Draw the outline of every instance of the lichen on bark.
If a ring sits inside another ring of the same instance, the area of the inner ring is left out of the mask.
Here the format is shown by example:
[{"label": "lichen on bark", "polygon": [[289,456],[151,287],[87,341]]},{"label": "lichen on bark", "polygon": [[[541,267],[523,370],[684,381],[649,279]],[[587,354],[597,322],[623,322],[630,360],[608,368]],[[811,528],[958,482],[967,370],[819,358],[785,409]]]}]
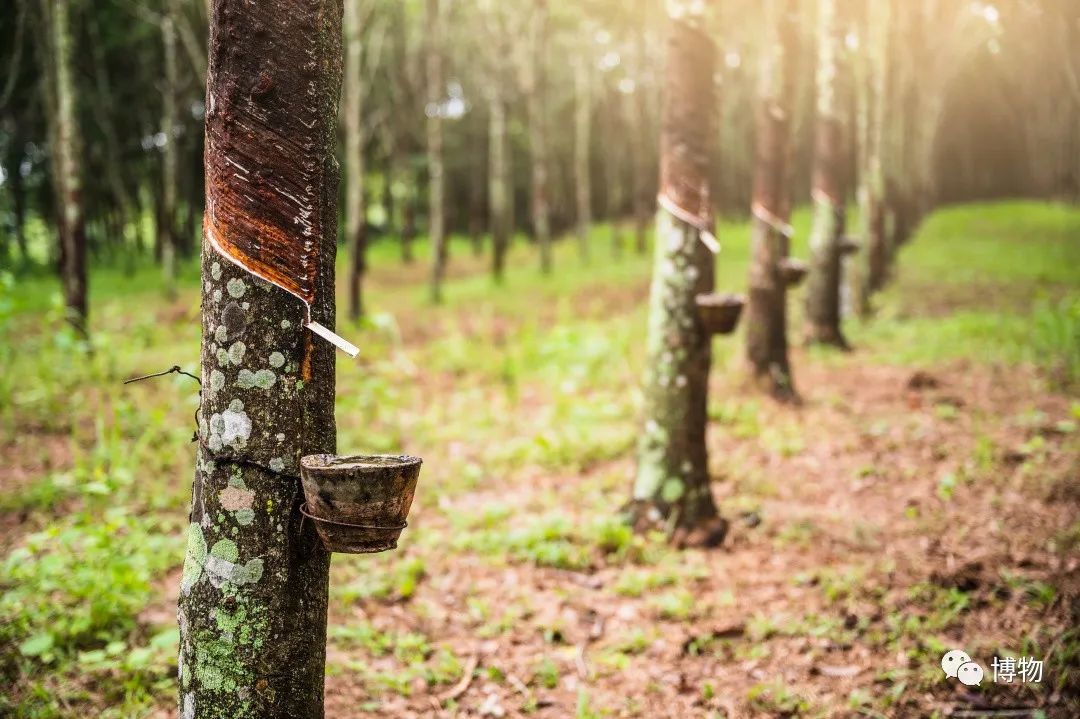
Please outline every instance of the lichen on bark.
[{"label": "lichen on bark", "polygon": [[[714,280],[714,257],[700,240],[700,231],[661,208],[658,214],[646,355],[644,427],[639,439],[637,472],[629,512],[631,521],[640,529],[655,526],[666,528],[677,542],[719,544],[727,527],[719,516],[711,494],[706,443],[708,377],[711,360],[711,339],[697,313],[695,296],[712,291]],[[714,45],[703,27],[705,8],[702,3],[669,4],[668,62],[661,157],[661,191],[675,199],[698,202],[692,209],[695,215],[708,203],[708,189],[701,187],[700,178],[707,178],[711,149]]]},{"label": "lichen on bark", "polygon": [[[202,390],[193,499],[180,597],[179,709],[183,717],[322,717],[329,558],[309,523],[301,523],[298,461],[302,455],[335,451],[333,348],[303,330],[306,314],[302,300],[227,261],[204,241],[202,313]],[[309,249],[317,259],[311,320],[334,327],[333,277],[338,173],[332,150],[341,73],[341,4],[332,0],[280,0],[259,4],[215,0],[212,7],[207,112],[208,215],[218,229],[262,227]],[[214,172],[233,162],[245,171]],[[314,208],[297,224],[297,208]]]}]

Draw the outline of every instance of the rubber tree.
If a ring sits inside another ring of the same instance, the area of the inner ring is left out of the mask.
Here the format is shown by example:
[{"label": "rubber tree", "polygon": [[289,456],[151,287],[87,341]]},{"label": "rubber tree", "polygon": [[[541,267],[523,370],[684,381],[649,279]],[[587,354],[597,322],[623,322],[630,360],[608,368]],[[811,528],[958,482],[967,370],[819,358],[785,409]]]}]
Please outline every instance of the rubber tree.
[{"label": "rubber tree", "polygon": [[701,240],[701,232],[711,224],[711,202],[708,183],[710,171],[714,105],[713,72],[716,50],[706,24],[710,3],[690,0],[668,2],[667,57],[661,145],[660,193],[665,199],[658,212],[653,275],[650,294],[644,389],[644,426],[639,439],[636,476],[628,516],[636,528],[664,527],[678,543],[714,545],[722,541],[726,528],[711,495],[706,440],[708,382],[711,360],[711,335],[706,331],[697,312],[695,296],[712,291],[714,280],[714,257]]},{"label": "rubber tree", "polygon": [[345,0],[344,11],[345,85],[343,95],[344,110],[343,115],[346,188],[345,197],[345,236],[348,255],[347,293],[348,299],[348,318],[355,322],[363,315],[362,282],[366,266],[365,262],[367,226],[364,188],[365,164],[364,86],[362,29],[367,13],[366,0]]},{"label": "rubber tree", "polygon": [[504,278],[506,258],[509,247],[511,226],[510,209],[510,175],[507,130],[507,105],[504,92],[503,83],[500,77],[490,84],[486,92],[488,103],[489,170],[488,175],[489,186],[490,224],[492,239],[492,271],[495,282],[501,282]]},{"label": "rubber tree", "polygon": [[[588,262],[590,256],[589,239],[592,223],[592,199],[590,157],[591,143],[593,66],[589,52],[583,47],[574,59],[574,175],[577,222],[577,232],[580,256],[583,262]],[[581,42],[584,47],[590,42],[590,38],[583,38]]]},{"label": "rubber tree", "polygon": [[205,147],[207,205],[202,258],[202,383],[194,489],[179,601],[179,705],[183,719],[322,717],[329,559],[310,522],[300,521],[299,461],[302,455],[335,451],[333,347],[304,330],[305,306],[299,299],[229,261],[210,243],[257,242],[265,249],[257,259],[271,267],[299,253],[315,263],[311,319],[331,329],[335,325],[334,274],[338,172],[333,153],[342,69],[340,0],[277,0],[261,3],[213,0],[211,9]]},{"label": "rubber tree", "polygon": [[885,149],[885,127],[889,119],[888,93],[889,27],[891,20],[891,0],[882,0],[867,6],[866,37],[861,58],[864,68],[858,85],[861,134],[865,147],[860,175],[859,199],[864,241],[863,266],[859,273],[858,308],[861,315],[869,314],[871,296],[884,285],[888,272],[889,250],[886,229],[886,183],[883,153]]},{"label": "rubber tree", "polygon": [[791,399],[796,396],[788,354],[787,329],[787,286],[781,265],[789,255],[791,202],[790,171],[792,161],[790,136],[794,89],[795,64],[798,38],[795,0],[766,0],[766,37],[763,45],[757,116],[756,157],[752,203],[751,258],[749,273],[749,304],[747,310],[746,353],[754,379],[779,399]]},{"label": "rubber tree", "polygon": [[52,153],[53,189],[57,211],[60,257],[60,272],[67,317],[77,331],[85,335],[88,330],[87,243],[83,199],[82,138],[76,115],[78,101],[73,76],[73,41],[70,12],[70,0],[41,0],[42,15],[45,20],[48,52],[46,58],[45,89],[50,141],[54,147]]},{"label": "rubber tree", "polygon": [[512,214],[512,194],[508,118],[508,97],[509,89],[506,60],[512,53],[510,24],[506,5],[495,0],[484,0],[475,6],[477,35],[484,39],[477,49],[479,75],[487,108],[488,173],[487,171],[489,225],[492,241],[492,275],[496,283],[503,282],[513,223]]},{"label": "rubber tree", "polygon": [[843,64],[845,31],[839,15],[837,0],[819,0],[817,35],[816,104],[817,121],[812,186],[814,217],[810,240],[810,267],[806,297],[806,338],[809,343],[847,348],[848,344],[841,328],[841,294],[843,262],[842,242],[846,223],[844,178],[845,142],[847,131],[845,125],[847,92],[845,82],[848,76]]},{"label": "rubber tree", "polygon": [[525,89],[528,115],[532,184],[531,206],[534,237],[539,249],[542,273],[549,274],[552,269],[552,250],[551,245],[549,167],[547,104],[547,44],[548,7],[547,0],[533,0],[529,23],[529,34],[530,56],[526,66],[526,76]]},{"label": "rubber tree", "polygon": [[[644,27],[635,27],[631,56],[635,79],[632,93],[627,96],[629,106],[626,111],[629,124],[630,143],[632,148],[632,185],[634,212],[635,251],[639,254],[645,254],[647,247],[647,231],[650,218],[650,209],[655,199],[650,193],[654,176],[650,171],[650,153],[645,150],[650,144],[648,89],[645,85],[645,71],[650,59]],[[636,0],[635,11],[641,17],[645,17],[649,10],[646,0]]]},{"label": "rubber tree", "polygon": [[165,137],[162,159],[162,192],[161,221],[159,230],[162,253],[161,257],[164,287],[166,296],[172,299],[176,294],[176,271],[177,239],[176,234],[178,174],[178,149],[179,139],[176,127],[179,80],[177,56],[177,22],[181,20],[178,0],[167,0],[161,23],[165,76],[162,110],[162,131]]},{"label": "rubber tree", "polygon": [[428,206],[429,220],[429,240],[432,254],[431,287],[432,302],[438,303],[442,301],[442,288],[448,256],[445,217],[444,135],[441,108],[444,100],[445,86],[443,67],[443,50],[445,17],[444,0],[426,0],[426,95],[428,174],[429,202]]}]

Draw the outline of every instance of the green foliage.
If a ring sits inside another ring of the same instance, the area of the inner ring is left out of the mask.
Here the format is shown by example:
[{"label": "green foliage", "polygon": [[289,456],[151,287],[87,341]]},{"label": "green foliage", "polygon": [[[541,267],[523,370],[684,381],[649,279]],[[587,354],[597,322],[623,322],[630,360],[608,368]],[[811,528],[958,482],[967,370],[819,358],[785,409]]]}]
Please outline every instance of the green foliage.
[{"label": "green foliage", "polygon": [[751,706],[755,709],[776,716],[798,716],[812,708],[810,702],[789,689],[782,681],[776,680],[772,682],[755,684],[747,693],[747,698]]},{"label": "green foliage", "polygon": [[21,654],[46,665],[71,657],[77,650],[93,648],[126,638],[136,627],[133,617],[152,597],[152,578],[175,563],[173,554],[180,545],[175,537],[161,532],[159,527],[131,515],[124,507],[111,508],[101,516],[81,517],[30,536],[0,564],[0,580],[7,589],[0,601],[0,643],[7,647],[18,645]]},{"label": "green foliage", "polygon": [[852,341],[891,361],[918,366],[960,358],[1011,365],[1028,363],[1041,368],[1060,389],[1076,385],[1080,363],[1080,247],[1075,239],[1080,231],[1080,212],[1068,206],[1020,202],[1004,202],[986,205],[953,207],[937,212],[921,227],[917,240],[904,247],[897,261],[898,276],[882,298],[882,308],[872,324],[853,327]]},{"label": "green foliage", "polygon": [[[153,580],[164,570],[174,565],[183,545],[160,525],[132,515],[124,507],[114,507],[100,514],[80,514],[29,537],[5,559],[0,568],[0,680],[11,687],[18,673],[34,676],[46,672],[54,676],[84,675],[99,676],[113,701],[123,698],[132,706],[148,702],[171,686],[178,638],[175,628],[153,629],[137,624],[135,616],[158,595]],[[50,692],[28,696],[20,710],[48,715],[63,702],[63,695]]]},{"label": "green foliage", "polygon": [[550,658],[545,657],[535,666],[533,677],[533,681],[543,688],[549,689],[555,689],[558,685],[560,677],[560,673],[557,665]]},{"label": "green foliage", "polygon": [[[446,307],[430,308],[419,280],[380,285],[369,295],[375,313],[352,335],[362,339],[362,363],[338,363],[339,447],[434,454],[420,479],[425,522],[406,531],[400,552],[377,557],[335,558],[332,598],[336,615],[349,617],[356,601],[412,602],[404,609],[424,619],[447,552],[471,552],[483,561],[598,573],[604,592],[667,622],[687,622],[706,615],[693,580],[708,568],[693,552],[676,552],[659,537],[637,536],[616,515],[626,488],[625,467],[635,436],[648,259],[632,256],[582,269],[567,242],[556,247],[557,275],[546,279],[536,274],[523,242],[512,250],[506,289],[495,289],[477,264],[462,258],[463,276],[448,283]],[[156,299],[158,272],[147,264],[126,279],[119,271],[96,269],[91,284],[95,325],[91,348],[81,343],[65,324],[52,278],[0,275],[0,431],[29,442],[19,458],[27,477],[0,498],[0,513],[28,513],[0,570],[0,684],[15,686],[16,716],[68,716],[61,706],[76,697],[128,717],[171,702],[175,631],[139,620],[183,558],[182,525],[190,498],[191,432],[198,387],[188,378],[168,377],[123,387],[121,379],[177,365],[197,367],[198,335],[194,264],[185,265],[179,302],[171,307]],[[830,357],[827,362],[901,362],[924,366],[956,358],[998,363],[1035,363],[1054,383],[1075,384],[1078,269],[1073,261],[1078,211],[1012,204],[951,210],[932,219],[900,256],[898,284],[887,292],[880,317],[851,329],[860,354]],[[924,584],[898,601],[883,595],[877,567],[813,569],[796,581],[814,585],[835,612],[751,617],[743,639],[693,645],[691,650],[748,661],[775,655],[772,637],[811,637],[846,643],[856,638],[936,664],[932,653],[978,598],[955,589]],[[330,628],[331,647],[365,655],[331,665],[330,671],[356,671],[374,696],[454,683],[464,670],[458,657],[432,635],[387,630],[351,618]],[[724,441],[742,440],[723,465],[733,492],[725,501],[725,513],[758,512],[778,493],[777,478],[744,460],[746,451],[791,456],[806,452],[798,423],[776,423],[766,402],[718,396],[709,411]],[[959,503],[969,480],[991,487],[1004,448],[988,425],[968,456],[931,479],[931,491]],[[504,606],[477,595],[464,599],[476,636],[505,638],[536,617],[527,597],[516,596]],[[1022,450],[1032,467],[1046,459],[1057,442],[1075,441],[1080,404],[1065,419],[1031,412],[1009,420],[1029,434]],[[598,645],[596,663],[615,673],[641,661],[656,637],[643,628]],[[719,286],[738,289],[745,282],[746,224],[724,223]],[[767,522],[754,531],[775,537],[778,552],[815,545],[827,526],[796,516],[781,525]],[[537,663],[530,683],[538,689],[559,687],[565,626],[557,620],[529,629],[548,638],[553,656]],[[1041,579],[1010,577],[1003,580],[1032,611],[1044,611],[1063,592]],[[755,707],[804,707],[804,699],[768,682],[755,691]],[[882,707],[925,679],[906,669],[882,678]],[[884,606],[883,620],[846,626],[841,612],[865,603]],[[543,487],[522,501],[502,481],[508,473],[526,473]],[[1080,546],[1080,526],[1064,524],[1052,544],[1060,554]],[[945,404],[935,407],[936,421],[977,421],[967,409]],[[396,247],[382,242],[372,246],[372,266],[396,266]],[[863,478],[884,476],[889,464],[876,458],[853,472]],[[738,338],[714,345],[719,367],[738,351]],[[864,428],[871,438],[886,439],[901,427],[883,424]],[[939,507],[923,502],[910,521],[924,521]],[[460,237],[452,250],[456,259],[468,253]],[[731,593],[708,601],[735,603]],[[957,257],[969,265],[947,272]],[[870,529],[858,545],[876,541]]]}]

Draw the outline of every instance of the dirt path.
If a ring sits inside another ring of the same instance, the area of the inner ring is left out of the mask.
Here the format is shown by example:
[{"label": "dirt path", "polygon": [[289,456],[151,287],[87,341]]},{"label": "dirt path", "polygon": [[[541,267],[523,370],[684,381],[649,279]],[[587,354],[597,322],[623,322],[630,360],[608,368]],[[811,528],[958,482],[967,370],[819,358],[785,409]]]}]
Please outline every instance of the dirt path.
[{"label": "dirt path", "polygon": [[[449,646],[476,675],[451,687],[416,678],[397,691],[373,692],[371,674],[402,672],[399,660],[331,642],[327,717],[352,717],[362,707],[380,716],[628,716],[653,717],[770,716],[925,716],[962,707],[1045,705],[1049,716],[1077,716],[1076,678],[1054,689],[1070,651],[1062,633],[1075,626],[1080,577],[1075,547],[1080,461],[1067,398],[1033,391],[1039,381],[1029,372],[957,365],[924,373],[847,361],[828,367],[799,361],[806,403],[794,411],[734,390],[718,377],[713,395],[736,408],[713,423],[710,440],[718,496],[735,525],[723,549],[712,553],[686,552],[676,567],[667,562],[629,564],[600,556],[589,571],[573,572],[449,551],[427,557],[426,574],[409,603],[363,600],[339,607],[330,625],[367,621],[386,634],[421,632],[433,646]],[[990,672],[991,657],[1009,650],[1043,658],[1047,672],[1041,686],[985,682],[980,693],[944,680],[937,665],[942,646],[963,648]],[[596,484],[617,507],[626,486],[617,480],[631,471],[629,458],[578,477],[508,476],[498,487],[454,500],[475,509],[498,495],[526,508],[555,486]],[[495,632],[476,607],[514,609]],[[560,509],[575,526],[591,520],[573,501]],[[420,516],[418,524],[436,530],[443,519]],[[636,597],[628,578],[645,584]]]}]

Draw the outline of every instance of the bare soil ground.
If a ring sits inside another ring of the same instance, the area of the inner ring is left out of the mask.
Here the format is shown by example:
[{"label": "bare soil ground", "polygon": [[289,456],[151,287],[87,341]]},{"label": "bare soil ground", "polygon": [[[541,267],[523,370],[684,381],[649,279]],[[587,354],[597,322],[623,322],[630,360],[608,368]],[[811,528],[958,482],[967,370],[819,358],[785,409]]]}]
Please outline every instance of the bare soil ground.
[{"label": "bare soil ground", "polygon": [[[467,657],[476,674],[449,688],[417,681],[402,695],[373,693],[354,671],[332,672],[327,685],[328,717],[352,717],[363,707],[381,716],[638,716],[642,717],[845,716],[949,716],[960,710],[1042,706],[1048,717],[1080,716],[1076,677],[1062,676],[1065,634],[1077,626],[1080,558],[1064,534],[1077,519],[1079,459],[1068,423],[1069,399],[1042,391],[1033,373],[959,364],[923,372],[844,360],[839,363],[796,362],[805,401],[798,409],[763,402],[757,423],[786,435],[765,443],[725,417],[713,424],[710,437],[716,494],[732,522],[730,536],[719,551],[685,553],[700,571],[678,583],[693,597],[691,605],[669,611],[650,600],[672,588],[647,588],[637,597],[613,589],[626,569],[601,560],[585,572],[486,562],[469,554],[446,552],[426,565],[426,576],[409,603],[365,601],[338,610],[330,625],[366,620],[387,633],[419,632]],[[453,500],[476,508],[495,496],[523,507],[543,503],[542,493],[609,475],[630,477],[631,465],[627,459],[580,476],[508,475],[497,486]],[[1041,685],[991,682],[991,658],[1010,650],[1036,656],[1047,664]],[[937,664],[941,646],[964,649],[987,670],[981,692],[944,678]],[[528,607],[495,637],[477,639],[478,622],[468,607]],[[393,672],[396,662],[330,644],[330,665],[358,662]],[[748,399],[721,370],[715,379],[714,396]],[[430,532],[444,519],[421,510],[413,525]],[[572,523],[587,522],[569,501],[561,509]],[[627,487],[610,487],[613,512]]]}]

